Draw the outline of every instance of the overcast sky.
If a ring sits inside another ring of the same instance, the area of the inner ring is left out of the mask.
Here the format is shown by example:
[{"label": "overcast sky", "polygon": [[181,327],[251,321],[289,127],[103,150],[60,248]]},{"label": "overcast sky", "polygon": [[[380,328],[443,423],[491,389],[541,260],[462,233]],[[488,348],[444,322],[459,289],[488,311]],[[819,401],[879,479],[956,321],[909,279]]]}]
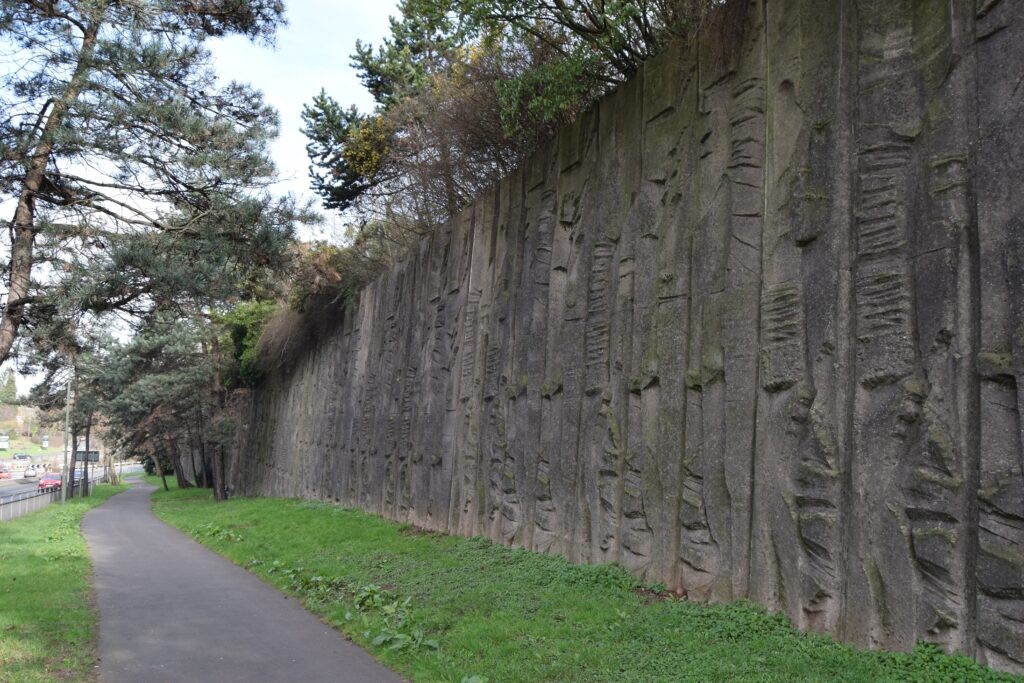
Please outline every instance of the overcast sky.
[{"label": "overcast sky", "polygon": [[[281,133],[273,148],[273,155],[283,178],[276,191],[314,198],[309,188],[304,136],[301,132],[301,109],[323,88],[343,105],[353,104],[365,111],[372,109],[372,99],[360,83],[349,63],[357,39],[377,45],[388,32],[388,16],[397,13],[396,0],[286,0],[286,14],[289,24],[279,32],[276,47],[267,49],[235,36],[210,43],[218,72],[224,79],[250,83],[265,94],[266,100],[280,113]],[[326,224],[310,237],[330,237],[331,223],[329,219]]]}]

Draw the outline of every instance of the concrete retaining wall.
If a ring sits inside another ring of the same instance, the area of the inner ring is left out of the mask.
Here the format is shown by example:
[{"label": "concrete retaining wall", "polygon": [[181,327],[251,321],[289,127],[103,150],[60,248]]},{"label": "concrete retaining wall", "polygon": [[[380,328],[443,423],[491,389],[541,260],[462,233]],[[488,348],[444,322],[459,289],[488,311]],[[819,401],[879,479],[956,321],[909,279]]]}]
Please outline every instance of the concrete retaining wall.
[{"label": "concrete retaining wall", "polygon": [[616,562],[704,601],[750,598],[787,613],[797,625],[877,648],[910,649],[918,639],[934,642],[1005,670],[1024,671],[1024,186],[1024,1],[759,0],[750,2],[742,32],[712,26],[695,49],[672,48],[560,135],[558,139],[367,288],[295,368],[272,377],[252,396],[231,478],[239,493],[326,498],[433,529],[493,539],[586,562]]}]

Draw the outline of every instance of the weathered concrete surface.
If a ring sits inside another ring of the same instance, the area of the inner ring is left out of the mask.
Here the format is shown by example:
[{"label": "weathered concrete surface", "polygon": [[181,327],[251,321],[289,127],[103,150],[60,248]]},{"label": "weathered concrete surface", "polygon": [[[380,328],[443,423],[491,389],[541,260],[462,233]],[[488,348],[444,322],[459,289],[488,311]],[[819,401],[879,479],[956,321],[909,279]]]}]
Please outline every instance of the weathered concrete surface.
[{"label": "weathered concrete surface", "polygon": [[670,49],[525,165],[366,289],[296,367],[270,378],[253,400],[231,477],[240,492],[328,498],[438,530],[474,534],[587,562],[619,562],[645,577],[685,589],[696,599],[725,600],[747,596],[786,613],[798,624],[868,646],[902,649],[926,639],[1003,669],[1024,670],[1024,190],[1024,1],[755,0],[737,25],[714,25],[694,49]]}]

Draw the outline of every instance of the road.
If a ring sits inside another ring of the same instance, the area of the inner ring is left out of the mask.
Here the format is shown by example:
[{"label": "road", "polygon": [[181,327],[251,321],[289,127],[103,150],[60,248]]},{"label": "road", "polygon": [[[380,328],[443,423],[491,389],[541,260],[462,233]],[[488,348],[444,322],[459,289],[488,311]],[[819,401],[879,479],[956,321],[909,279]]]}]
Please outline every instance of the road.
[{"label": "road", "polygon": [[[37,493],[37,488],[38,478],[31,480],[21,480],[17,479],[5,480],[0,480],[0,503],[8,502],[15,499]],[[122,475],[134,472],[141,471],[142,465],[127,465],[123,467]],[[101,476],[102,471],[98,469],[94,472],[91,472],[91,477]],[[77,472],[76,482],[81,480],[81,472]]]},{"label": "road", "polygon": [[32,481],[27,483],[23,483],[19,480],[0,480],[0,502],[5,502],[29,494],[34,494],[37,490],[37,481]]}]

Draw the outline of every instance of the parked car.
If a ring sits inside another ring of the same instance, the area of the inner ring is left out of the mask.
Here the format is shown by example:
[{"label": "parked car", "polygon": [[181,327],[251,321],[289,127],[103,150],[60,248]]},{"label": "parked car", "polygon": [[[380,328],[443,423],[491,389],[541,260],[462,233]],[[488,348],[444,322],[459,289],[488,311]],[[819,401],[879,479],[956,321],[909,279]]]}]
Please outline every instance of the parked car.
[{"label": "parked car", "polygon": [[37,485],[37,489],[40,491],[60,490],[62,485],[62,479],[60,473],[46,473],[41,476]]},{"label": "parked car", "polygon": [[22,478],[27,479],[31,478],[35,478],[38,474],[34,466],[30,465],[22,472]]},{"label": "parked car", "polygon": [[12,475],[11,471],[6,467],[0,467],[0,479],[11,479]]},{"label": "parked car", "polygon": [[32,459],[28,454],[22,453],[17,453],[12,456],[10,467],[15,474],[19,476],[24,470],[32,465]]}]

